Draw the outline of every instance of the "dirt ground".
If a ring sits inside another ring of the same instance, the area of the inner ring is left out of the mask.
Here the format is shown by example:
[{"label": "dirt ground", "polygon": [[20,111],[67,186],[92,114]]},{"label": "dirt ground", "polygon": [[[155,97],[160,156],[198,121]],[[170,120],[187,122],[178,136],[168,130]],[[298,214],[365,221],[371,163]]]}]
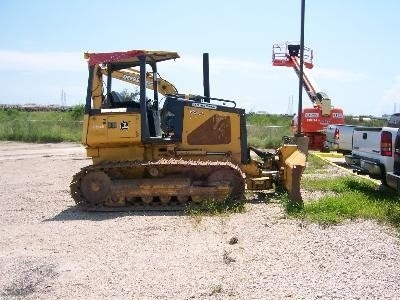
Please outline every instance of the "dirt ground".
[{"label": "dirt ground", "polygon": [[75,144],[30,144],[3,142],[0,147],[0,299],[384,299],[400,299],[400,243],[398,232],[389,227],[370,221],[353,220],[337,226],[326,227],[286,218],[279,203],[247,203],[247,212],[226,217],[208,217],[196,218],[175,212],[88,213],[79,211],[69,194],[69,183],[74,173],[91,162],[85,158],[84,148]]}]

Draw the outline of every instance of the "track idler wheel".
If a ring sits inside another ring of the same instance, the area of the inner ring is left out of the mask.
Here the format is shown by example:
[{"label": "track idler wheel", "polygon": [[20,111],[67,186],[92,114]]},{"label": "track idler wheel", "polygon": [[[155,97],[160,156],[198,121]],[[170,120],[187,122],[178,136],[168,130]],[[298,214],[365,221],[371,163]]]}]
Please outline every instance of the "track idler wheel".
[{"label": "track idler wheel", "polygon": [[152,203],[153,201],[153,196],[144,196],[142,197],[141,198],[143,203],[148,204]]},{"label": "track idler wheel", "polygon": [[170,196],[160,196],[159,198],[161,203],[164,204],[168,204],[170,202],[171,198]]},{"label": "track idler wheel", "polygon": [[177,197],[177,201],[181,204],[185,204],[188,200],[188,196],[186,195],[178,195]]},{"label": "track idler wheel", "polygon": [[81,182],[81,190],[84,197],[91,205],[96,205],[104,203],[109,196],[110,195],[111,187],[112,182],[108,175],[100,171],[92,172],[86,174],[83,178]]}]

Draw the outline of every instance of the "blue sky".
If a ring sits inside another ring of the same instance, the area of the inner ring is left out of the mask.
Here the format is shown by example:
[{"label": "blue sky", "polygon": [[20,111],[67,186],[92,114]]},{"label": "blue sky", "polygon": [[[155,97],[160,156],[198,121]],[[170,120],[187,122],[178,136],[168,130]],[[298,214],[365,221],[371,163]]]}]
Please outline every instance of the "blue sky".
[{"label": "blue sky", "polygon": [[[33,1],[11,0],[0,0],[0,80],[1,84],[0,103],[22,103],[61,104],[61,90],[65,90],[68,105],[84,103],[87,80],[87,66],[83,56],[83,51],[96,52],[119,51],[138,49],[177,51],[182,58],[159,64],[159,72],[162,77],[174,83],[180,93],[203,94],[202,77],[202,53],[207,52],[210,58],[210,82],[211,96],[234,100],[247,111],[266,111],[270,113],[287,113],[297,111],[298,95],[298,80],[292,68],[273,67],[271,63],[272,47],[274,43],[300,40],[300,0],[194,1],[117,1],[39,0]],[[369,0],[306,0],[305,44],[314,50],[314,68],[308,73],[321,91],[325,92],[331,97],[333,106],[342,108],[345,114],[379,116],[400,109],[400,71],[397,53],[400,49],[400,39],[398,33],[400,26],[400,0],[375,1]],[[311,106],[309,99],[303,93],[303,107]],[[291,97],[295,98],[293,108],[288,105]]]}]

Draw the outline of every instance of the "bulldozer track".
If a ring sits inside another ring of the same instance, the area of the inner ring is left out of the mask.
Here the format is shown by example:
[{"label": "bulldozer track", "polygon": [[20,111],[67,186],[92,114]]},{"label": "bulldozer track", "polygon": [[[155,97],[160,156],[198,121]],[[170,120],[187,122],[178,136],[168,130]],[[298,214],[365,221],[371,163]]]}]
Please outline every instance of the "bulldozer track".
[{"label": "bulldozer track", "polygon": [[[71,195],[77,205],[88,211],[180,211],[185,209],[187,203],[196,204],[209,200],[221,201],[228,197],[240,199],[244,197],[245,183],[243,174],[238,166],[230,162],[222,161],[200,161],[176,159],[163,159],[156,161],[106,161],[96,165],[91,165],[83,168],[73,176],[70,186]],[[88,195],[93,199],[88,199]]]}]

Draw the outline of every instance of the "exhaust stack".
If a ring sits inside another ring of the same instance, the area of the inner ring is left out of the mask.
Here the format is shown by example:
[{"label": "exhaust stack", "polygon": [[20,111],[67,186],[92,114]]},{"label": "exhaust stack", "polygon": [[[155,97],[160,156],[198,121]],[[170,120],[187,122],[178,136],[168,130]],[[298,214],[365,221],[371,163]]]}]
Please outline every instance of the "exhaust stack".
[{"label": "exhaust stack", "polygon": [[210,101],[210,93],[209,74],[209,54],[207,53],[203,53],[203,78],[204,96],[205,97],[204,101],[209,103]]}]

